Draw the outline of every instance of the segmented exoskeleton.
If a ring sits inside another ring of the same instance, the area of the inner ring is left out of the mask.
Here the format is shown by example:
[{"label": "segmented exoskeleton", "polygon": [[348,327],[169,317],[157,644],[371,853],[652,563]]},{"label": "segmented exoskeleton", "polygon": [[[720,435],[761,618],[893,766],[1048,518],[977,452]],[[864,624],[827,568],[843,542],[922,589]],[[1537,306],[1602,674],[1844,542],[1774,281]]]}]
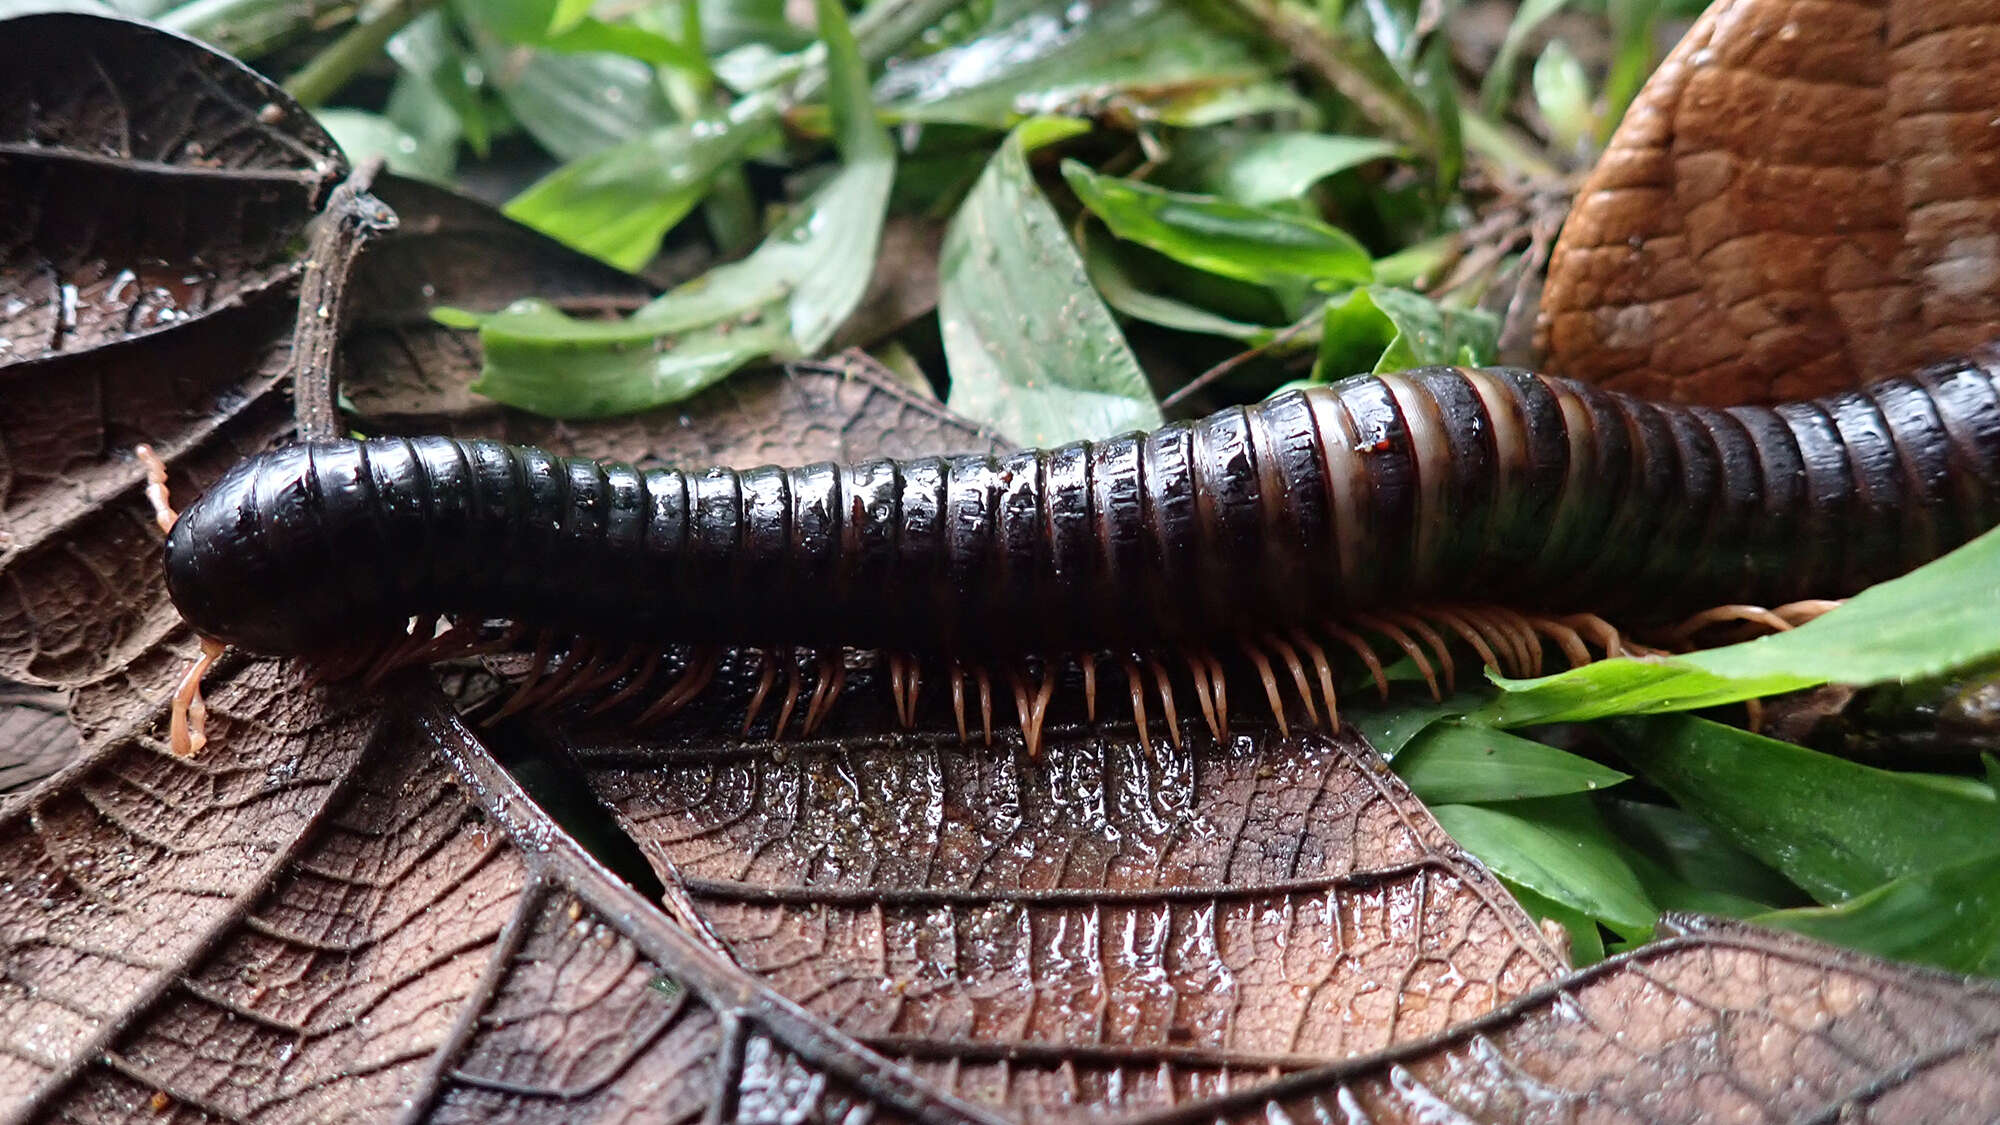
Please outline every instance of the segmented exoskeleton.
[{"label": "segmented exoskeleton", "polygon": [[[1428,675],[1458,637],[1490,665],[1532,671],[1547,638],[1577,658],[1585,638],[1614,651],[1620,642],[1584,613],[1652,619],[1724,603],[1767,604],[1850,593],[1930,559],[2000,520],[2000,360],[1958,363],[1808,403],[1722,409],[1660,405],[1518,370],[1434,368],[1307,389],[1151,432],[1019,453],[682,473],[555,457],[531,448],[440,438],[306,442],[256,456],[232,469],[173,525],[165,555],[172,599],[198,632],[259,653],[319,657],[350,673],[506,646],[537,652],[517,707],[598,691],[649,700],[647,721],[695,696],[723,645],[820,652],[820,675],[800,725],[816,726],[838,693],[844,649],[885,652],[899,717],[913,723],[925,669],[948,673],[961,730],[972,676],[990,728],[990,674],[1006,677],[1031,749],[1035,748],[1057,660],[1080,659],[1093,713],[1100,655],[1122,668],[1141,724],[1154,690],[1178,738],[1174,682],[1188,685],[1212,729],[1227,723],[1226,661],[1253,664],[1277,719],[1334,717],[1329,651],[1353,651],[1373,666],[1380,641],[1412,653]],[[666,644],[695,645],[671,686],[654,685]],[[782,733],[801,694],[794,665],[777,726]],[[769,660],[751,711],[763,704],[784,661]]]}]

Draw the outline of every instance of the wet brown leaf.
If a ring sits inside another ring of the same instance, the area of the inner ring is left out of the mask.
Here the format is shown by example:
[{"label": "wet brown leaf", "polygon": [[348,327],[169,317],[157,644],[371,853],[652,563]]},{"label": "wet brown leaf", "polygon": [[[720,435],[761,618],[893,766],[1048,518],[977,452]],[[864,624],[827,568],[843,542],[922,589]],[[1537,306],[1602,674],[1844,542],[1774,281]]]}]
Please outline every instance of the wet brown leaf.
[{"label": "wet brown leaf", "polygon": [[1990,98],[1999,64],[1989,46],[2000,22],[1992,5],[1909,0],[1726,0],[1712,5],[1646,84],[1581,192],[1553,258],[1543,304],[1543,337],[1553,369],[1652,397],[1720,404],[1811,397],[1987,345],[2000,311],[2000,188],[1990,171],[2000,153]]},{"label": "wet brown leaf", "polygon": [[344,172],[344,161],[333,141],[308,114],[243,65],[184,38],[138,23],[67,13],[23,16],[0,24],[0,197],[0,366],[33,362],[159,332],[237,305],[295,275],[293,244],[328,189]]},{"label": "wet brown leaf", "polygon": [[1683,919],[1691,931],[1592,967],[1441,1036],[1139,1119],[1131,1124],[1336,1121],[1405,1122],[1703,1122],[1720,1120],[1818,1122],[1986,1122],[2000,1110],[2000,987],[1840,952],[1802,938],[1732,923]]},{"label": "wet brown leaf", "polygon": [[1119,1113],[1161,1107],[1436,1033],[1557,978],[1564,962],[1491,876],[1463,854],[1360,739],[1258,734],[1178,752],[1143,749],[1133,736],[1054,738],[1038,762],[1013,747],[965,747],[952,738],[848,739],[825,745],[647,754],[609,745],[582,752],[593,785],[647,853],[673,897],[733,959],[821,1017],[943,1087],[1026,1120],[1060,1116],[1076,1102]]}]

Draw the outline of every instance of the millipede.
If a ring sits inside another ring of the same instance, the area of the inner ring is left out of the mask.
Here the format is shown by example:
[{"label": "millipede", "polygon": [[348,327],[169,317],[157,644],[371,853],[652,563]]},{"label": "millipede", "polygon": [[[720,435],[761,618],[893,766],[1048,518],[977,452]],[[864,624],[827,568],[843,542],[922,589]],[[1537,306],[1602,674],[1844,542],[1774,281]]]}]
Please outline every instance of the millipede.
[{"label": "millipede", "polygon": [[200,636],[260,654],[309,658],[328,678],[365,678],[474,653],[522,652],[530,662],[502,713],[577,703],[645,726],[684,706],[705,688],[726,648],[762,654],[744,729],[773,712],[775,736],[819,727],[843,688],[850,651],[880,653],[899,723],[914,725],[926,682],[949,694],[961,737],[993,730],[993,698],[1010,696],[1029,753],[1034,754],[1057,681],[1081,682],[1086,714],[1096,719],[1101,674],[1123,689],[1143,739],[1154,714],[1178,742],[1188,697],[1218,738],[1228,730],[1231,667],[1243,671],[1277,723],[1337,724],[1336,666],[1357,659],[1380,687],[1384,654],[1405,653],[1434,691],[1453,674],[1453,649],[1511,675],[1539,674],[1546,647],[1576,663],[1636,649],[1607,620],[1658,621],[1715,606],[1781,628],[1862,587],[1904,572],[2000,521],[2000,351],[1807,402],[1723,408],[1665,405],[1517,369],[1431,368],[1315,386],[1145,433],[1004,454],[694,471],[634,468],[494,442],[434,437],[305,441],[254,456],[232,468],[170,525],[164,556],[171,599]]}]

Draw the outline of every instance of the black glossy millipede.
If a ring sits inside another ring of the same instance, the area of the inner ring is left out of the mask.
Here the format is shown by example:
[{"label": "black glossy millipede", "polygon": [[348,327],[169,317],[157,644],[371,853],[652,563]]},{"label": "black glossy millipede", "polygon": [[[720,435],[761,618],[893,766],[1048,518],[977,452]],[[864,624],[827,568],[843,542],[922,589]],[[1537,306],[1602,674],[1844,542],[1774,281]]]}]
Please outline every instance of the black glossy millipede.
[{"label": "black glossy millipede", "polygon": [[1276,719],[1337,720],[1329,650],[1355,652],[1379,675],[1378,644],[1411,654],[1428,679],[1450,668],[1449,635],[1503,671],[1536,672],[1547,640],[1576,661],[1621,644],[1596,613],[1652,619],[1726,603],[1768,604],[1850,593],[1930,559],[2000,521],[2000,353],[1805,403],[1722,409],[1660,405],[1514,369],[1428,369],[1307,389],[1147,433],[1020,453],[682,473],[555,457],[530,448],[439,438],[322,441],[282,447],[236,465],[173,524],[165,546],[169,590],[182,615],[204,636],[263,654],[313,657],[329,675],[353,675],[501,648],[536,653],[510,709],[608,691],[598,710],[645,699],[641,724],[683,705],[705,686],[723,646],[754,646],[766,653],[752,721],[789,662],[776,733],[783,734],[801,695],[797,650],[818,653],[818,674],[799,726],[810,732],[838,696],[848,648],[884,652],[899,720],[912,724],[925,668],[945,670],[962,734],[970,679],[990,738],[993,674],[1010,686],[1029,751],[1036,750],[1058,663],[1076,656],[1093,717],[1099,659],[1122,669],[1142,735],[1152,694],[1177,740],[1176,684],[1188,685],[1210,729],[1227,729],[1226,658],[1252,666]]}]

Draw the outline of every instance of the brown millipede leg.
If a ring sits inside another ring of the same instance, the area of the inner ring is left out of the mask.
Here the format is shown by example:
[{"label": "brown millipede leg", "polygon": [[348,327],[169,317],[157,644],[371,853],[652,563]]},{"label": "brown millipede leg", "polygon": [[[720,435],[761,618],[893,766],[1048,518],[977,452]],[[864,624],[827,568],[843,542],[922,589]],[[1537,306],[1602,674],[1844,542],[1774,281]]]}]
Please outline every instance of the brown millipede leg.
[{"label": "brown millipede leg", "polygon": [[957,730],[962,744],[969,742],[966,714],[966,703],[963,666],[955,660],[949,664],[949,672],[954,711],[956,719]]},{"label": "brown millipede leg", "polygon": [[1543,645],[1531,626],[1521,614],[1509,608],[1497,606],[1492,609],[1494,616],[1514,635],[1518,647],[1527,660],[1527,673],[1531,678],[1543,675]]},{"label": "brown millipede leg", "polygon": [[1315,642],[1300,628],[1294,627],[1289,631],[1291,640],[1306,652],[1313,665],[1326,707],[1328,728],[1337,731],[1340,726],[1337,697],[1332,667],[1322,647]]},{"label": "brown millipede leg", "polygon": [[1132,657],[1128,656],[1122,660],[1127,676],[1135,720],[1141,743],[1150,752],[1151,745],[1149,736],[1143,687],[1138,665]]},{"label": "brown millipede leg", "polygon": [[899,653],[886,653],[884,659],[887,669],[893,708],[898,726],[907,729],[912,725],[910,717],[906,691],[906,662],[909,658]]},{"label": "brown millipede leg", "polygon": [[1446,693],[1455,692],[1455,663],[1450,655],[1449,646],[1440,634],[1418,615],[1399,611],[1384,613],[1385,617],[1417,634],[1419,638],[1430,645],[1435,655]]},{"label": "brown millipede leg", "polygon": [[533,698],[543,681],[556,638],[552,629],[544,629],[538,636],[529,671],[508,701],[488,721],[499,721],[519,711]]},{"label": "brown millipede leg", "polygon": [[636,726],[644,727],[674,714],[691,702],[711,682],[720,658],[720,651],[713,646],[703,645],[693,650],[681,675],[669,688],[665,694],[634,721]]},{"label": "brown millipede leg", "polygon": [[819,661],[819,674],[812,701],[802,725],[802,735],[809,736],[826,720],[844,688],[846,669],[843,649],[836,648],[821,654]]},{"label": "brown millipede leg", "polygon": [[1561,623],[1578,631],[1604,651],[1607,657],[1617,657],[1630,655],[1627,645],[1616,628],[1602,618],[1592,614],[1575,614],[1557,618]]},{"label": "brown millipede leg", "polygon": [[1425,681],[1434,700],[1442,698],[1436,673],[1419,645],[1396,625],[1369,614],[1353,614],[1352,619],[1358,624],[1382,634],[1409,656],[1416,665]]},{"label": "brown millipede leg", "polygon": [[1845,604],[1845,599],[1808,599],[1789,603],[1775,607],[1772,612],[1795,627],[1809,622]]},{"label": "brown millipede leg", "polygon": [[1097,657],[1095,652],[1078,653],[1077,659],[1082,671],[1087,721],[1094,724],[1096,720],[1097,702],[1097,672],[1096,661]]},{"label": "brown millipede leg", "polygon": [[740,731],[741,735],[747,737],[775,680],[777,667],[770,651],[765,650],[760,653],[760,675],[758,684],[747,707],[747,712]]},{"label": "brown millipede leg", "polygon": [[1758,626],[1771,633],[1790,631],[1793,625],[1764,607],[1744,604],[1729,604],[1713,607],[1693,615],[1659,633],[1660,638],[1675,645],[1690,648],[1695,647],[1694,635],[1711,625],[1740,622]]},{"label": "brown millipede leg", "polygon": [[1388,697],[1388,686],[1385,671],[1373,648],[1359,635],[1337,623],[1329,621],[1322,624],[1329,633],[1346,644],[1360,657],[1371,673],[1381,700],[1386,701]]},{"label": "brown millipede leg", "polygon": [[1040,759],[1042,743],[1042,728],[1047,706],[1053,690],[1053,676],[1049,668],[1044,667],[1034,695],[1030,698],[1021,669],[1009,666],[1008,675],[1015,700],[1026,751],[1030,759]]},{"label": "brown millipede leg", "polygon": [[145,495],[153,510],[155,520],[163,534],[171,531],[178,518],[177,514],[171,506],[167,478],[167,470],[163,461],[149,444],[142,443],[134,446],[134,455],[144,469],[146,480]]},{"label": "brown millipede leg", "polygon": [[1265,694],[1281,737],[1288,736],[1289,731],[1277,682],[1268,658],[1251,640],[1245,638],[1239,642],[1242,650],[1255,665],[1265,690]]},{"label": "brown millipede leg", "polygon": [[1315,704],[1305,668],[1296,649],[1274,633],[1266,632],[1262,637],[1263,643],[1275,652],[1290,671],[1306,712],[1309,725],[1316,727],[1320,724],[1318,708]]},{"label": "brown millipede leg", "polygon": [[1217,721],[1221,729],[1220,738],[1226,738],[1229,730],[1229,713],[1226,675],[1222,664],[1212,653],[1204,650],[1202,656],[1208,668],[1210,685],[1215,702],[1215,712]]},{"label": "brown millipede leg", "polygon": [[1528,615],[1527,619],[1530,625],[1537,633],[1554,641],[1563,652],[1571,668],[1579,667],[1594,661],[1578,632],[1557,620],[1537,615]]},{"label": "brown millipede leg", "polygon": [[1425,606],[1416,611],[1445,626],[1467,643],[1481,660],[1483,667],[1499,671],[1501,666],[1492,649],[1478,630],[1450,607]]},{"label": "brown millipede leg", "polygon": [[1460,612],[1476,631],[1490,643],[1491,650],[1497,654],[1496,670],[1509,677],[1518,678],[1526,675],[1529,657],[1520,649],[1519,638],[1497,621],[1489,606],[1465,607]]},{"label": "brown millipede leg", "polygon": [[1173,745],[1178,749],[1183,743],[1174,696],[1174,690],[1166,670],[1156,657],[1148,655],[1146,662],[1154,678],[1163,713]]},{"label": "brown millipede leg", "polygon": [[200,654],[183,675],[174,695],[170,719],[169,744],[171,751],[178,757],[187,758],[199,753],[207,744],[206,722],[207,708],[200,690],[200,681],[226,647],[222,643],[206,638],[200,638]]},{"label": "brown millipede leg", "polygon": [[801,682],[796,652],[789,648],[779,649],[779,660],[785,665],[787,672],[787,686],[785,696],[773,729],[773,738],[782,738],[799,697],[801,689]]},{"label": "brown millipede leg", "polygon": [[592,717],[612,709],[638,694],[648,686],[656,674],[662,661],[662,654],[656,649],[647,652],[643,666],[628,684],[587,711],[585,717]]},{"label": "brown millipede leg", "polygon": [[1213,736],[1219,741],[1224,736],[1216,712],[1212,686],[1209,681],[1208,668],[1201,655],[1193,650],[1184,650],[1184,657],[1189,669],[1197,701],[1202,710],[1204,719]]},{"label": "brown millipede leg", "polygon": [[975,665],[973,675],[979,691],[983,740],[985,745],[990,746],[992,742],[992,690],[990,673],[984,664]]}]

